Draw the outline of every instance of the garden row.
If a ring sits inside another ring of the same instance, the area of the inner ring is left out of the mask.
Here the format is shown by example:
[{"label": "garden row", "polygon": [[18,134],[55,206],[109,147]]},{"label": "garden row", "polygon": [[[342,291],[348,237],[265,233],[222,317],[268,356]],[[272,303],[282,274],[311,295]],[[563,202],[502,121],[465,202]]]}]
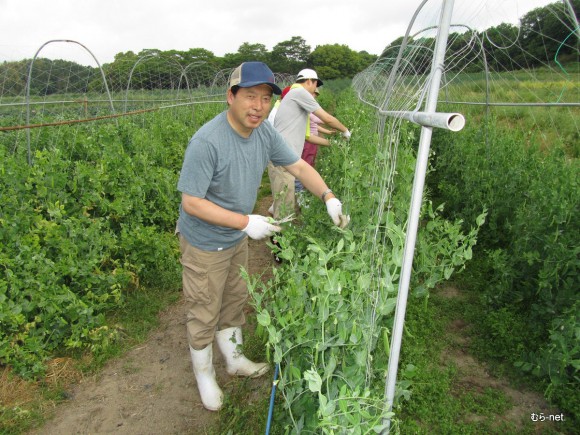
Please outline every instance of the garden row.
[{"label": "garden row", "polygon": [[[266,284],[254,279],[250,285],[259,331],[267,342],[270,357],[280,366],[279,392],[276,404],[275,427],[282,433],[370,433],[383,431],[386,417],[391,417],[397,425],[398,406],[393,414],[385,411],[385,379],[410,200],[419,130],[415,125],[396,125],[386,128],[394,134],[379,138],[376,112],[358,101],[353,91],[341,92],[334,113],[354,131],[350,141],[336,140],[330,148],[320,150],[316,167],[344,204],[344,209],[351,217],[350,225],[344,231],[334,227],[320,199],[305,194],[299,223],[286,227],[279,241],[282,247],[279,255],[284,261],[274,272],[273,278]],[[470,222],[474,229],[462,230],[462,223],[444,220],[426,197],[423,209],[423,224],[418,239],[411,286],[414,295],[427,295],[429,290],[462,268],[471,257],[478,227],[484,220],[483,212]],[[401,367],[397,397],[409,397],[413,365]]]},{"label": "garden row", "polygon": [[[478,293],[487,307],[487,314],[477,327],[486,356],[509,364],[534,378],[544,389],[546,396],[570,418],[577,418],[580,407],[580,301],[579,297],[580,239],[580,167],[577,156],[578,135],[577,113],[560,108],[542,108],[543,113],[534,113],[528,108],[528,115],[508,118],[498,113],[485,120],[470,123],[461,134],[439,134],[434,142],[436,171],[430,179],[431,186],[439,200],[446,203],[446,217],[470,221],[484,207],[489,208],[488,223],[480,232],[476,254],[479,259],[468,268],[467,286]],[[535,123],[545,119],[559,119],[559,124],[548,130],[539,129]],[[484,119],[474,110],[470,117],[475,120]]]},{"label": "garden row", "polygon": [[89,351],[97,358],[122,330],[122,325],[107,325],[107,315],[122,307],[127,295],[147,287],[179,289],[178,248],[173,233],[180,198],[175,186],[189,135],[205,119],[224,107],[198,109],[199,115],[193,118],[190,113],[156,113],[141,117],[110,122],[47,128],[35,132],[32,147],[33,164],[29,165],[23,144],[14,149],[14,133],[0,134],[0,326],[0,364],[9,367],[23,377],[35,377],[43,374],[47,358]]}]

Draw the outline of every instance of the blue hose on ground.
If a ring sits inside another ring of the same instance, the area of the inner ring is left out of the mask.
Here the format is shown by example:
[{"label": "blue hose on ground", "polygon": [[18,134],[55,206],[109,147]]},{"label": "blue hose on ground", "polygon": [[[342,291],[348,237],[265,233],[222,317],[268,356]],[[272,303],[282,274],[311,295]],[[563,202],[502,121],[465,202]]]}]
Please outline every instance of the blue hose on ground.
[{"label": "blue hose on ground", "polygon": [[277,381],[279,369],[279,364],[275,364],[274,378],[272,384],[272,388],[271,392],[269,408],[267,423],[266,430],[266,435],[269,435],[270,431],[270,427],[272,419],[273,413],[276,385],[277,387]]}]

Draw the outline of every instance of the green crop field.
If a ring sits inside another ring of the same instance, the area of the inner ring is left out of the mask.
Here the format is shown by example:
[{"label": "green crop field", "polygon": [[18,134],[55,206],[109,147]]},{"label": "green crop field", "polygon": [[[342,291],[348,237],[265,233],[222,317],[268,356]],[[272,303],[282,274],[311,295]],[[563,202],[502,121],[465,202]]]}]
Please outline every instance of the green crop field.
[{"label": "green crop field", "polygon": [[[28,164],[25,131],[0,132],[0,364],[24,379],[43,379],[49,361],[63,356],[83,360],[88,354],[93,368],[123,349],[118,348],[128,333],[137,336],[144,332],[130,327],[134,300],[149,295],[152,314],[174,298],[152,304],[161,289],[180,289],[179,253],[173,233],[179,200],[176,185],[186,143],[197,128],[225,107],[223,102],[151,112],[132,117],[32,130],[32,165]],[[430,292],[462,271],[460,278],[476,289],[489,315],[480,318],[480,356],[508,358],[511,365],[544,385],[546,395],[573,419],[578,408],[579,334],[578,261],[578,108],[511,108],[499,110],[448,104],[466,115],[467,127],[460,133],[435,132],[411,284],[413,296],[427,305]],[[290,430],[318,433],[369,433],[382,430],[387,415],[398,428],[410,428],[403,398],[414,401],[414,360],[405,360],[400,375],[397,407],[388,415],[384,411],[384,383],[420,127],[401,124],[395,156],[381,147],[376,111],[358,101],[350,89],[337,95],[323,94],[321,98],[345,124],[354,126],[350,142],[338,141],[320,154],[318,170],[342,199],[352,224],[343,231],[332,226],[321,203],[308,197],[299,222],[288,227],[280,241],[284,263],[267,283],[248,276],[259,338],[266,346],[270,361],[281,365],[275,425],[279,434]],[[516,93],[526,103],[558,96],[563,84],[547,82],[544,87],[523,83]],[[32,416],[1,404],[0,423],[16,431],[27,427]],[[484,84],[471,76],[446,90],[448,101],[481,89]],[[397,162],[388,191],[381,185],[393,159]],[[2,127],[22,116],[0,112]],[[42,122],[71,119],[64,111],[58,116],[46,115]],[[579,92],[577,87],[562,93],[562,101]],[[515,86],[498,93],[508,99]]]}]

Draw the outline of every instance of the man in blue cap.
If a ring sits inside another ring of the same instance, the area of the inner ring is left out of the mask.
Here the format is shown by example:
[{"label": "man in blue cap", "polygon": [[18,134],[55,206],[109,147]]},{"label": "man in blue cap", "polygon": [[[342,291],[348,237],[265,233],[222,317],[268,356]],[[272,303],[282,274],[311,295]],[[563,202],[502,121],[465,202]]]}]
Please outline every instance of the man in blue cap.
[{"label": "man in blue cap", "polygon": [[242,325],[246,322],[243,309],[248,297],[248,290],[240,272],[242,267],[247,269],[248,251],[248,236],[259,241],[281,230],[279,226],[270,223],[266,217],[252,214],[263,173],[269,162],[283,167],[302,182],[305,187],[324,201],[331,218],[336,225],[343,225],[348,221],[342,213],[342,205],[315,170],[290,149],[283,138],[266,120],[271,108],[272,95],[281,93],[271,70],[263,62],[245,62],[233,71],[227,93],[228,108],[198,130],[188,144],[177,188],[182,194],[178,225],[183,273],[183,291],[189,306],[187,314],[187,335],[194,372],[203,405],[208,410],[219,410],[223,402],[223,394],[217,383],[213,363],[212,345],[214,338],[225,359],[227,372],[231,375],[259,377],[269,370],[267,363],[255,363],[246,358],[241,351],[242,339]]}]

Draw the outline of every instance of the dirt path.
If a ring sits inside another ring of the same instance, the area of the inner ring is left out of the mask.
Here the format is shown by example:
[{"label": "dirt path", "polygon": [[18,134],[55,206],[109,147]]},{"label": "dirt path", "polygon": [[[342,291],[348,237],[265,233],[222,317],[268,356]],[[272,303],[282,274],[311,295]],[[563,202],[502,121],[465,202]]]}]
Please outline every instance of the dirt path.
[{"label": "dirt path", "polygon": [[[207,427],[216,421],[219,414],[207,411],[202,406],[194,377],[186,338],[185,315],[186,304],[181,300],[160,314],[160,327],[152,333],[149,339],[119,359],[112,361],[96,376],[85,378],[70,391],[70,400],[57,406],[54,417],[41,428],[29,433],[32,435],[61,434],[133,434],[137,435],[184,434],[205,434]],[[250,240],[249,273],[261,273],[271,267],[272,255],[265,243]],[[233,380],[225,371],[224,363],[218,350],[214,348],[215,367],[219,384],[227,395],[228,385]],[[270,203],[269,197],[259,203],[257,213],[265,214]],[[262,378],[250,381],[262,386],[271,383],[271,378],[267,375]]]},{"label": "dirt path", "polygon": [[[466,351],[469,344],[469,336],[466,330],[469,326],[463,319],[459,318],[453,321],[447,331],[451,344],[441,355],[441,362],[443,366],[454,365],[457,369],[457,379],[455,387],[456,391],[472,391],[481,393],[488,388],[501,391],[510,399],[512,405],[503,415],[498,416],[499,420],[514,424],[522,433],[529,433],[531,426],[534,433],[558,433],[558,425],[548,421],[542,421],[532,422],[532,413],[546,416],[560,414],[558,410],[550,406],[542,396],[536,392],[517,390],[510,385],[506,380],[497,378],[490,374],[485,364],[475,358]],[[440,297],[464,300],[465,296],[456,288],[451,286],[445,286],[439,294]],[[475,415],[466,416],[468,420],[476,422],[488,417]]]}]

